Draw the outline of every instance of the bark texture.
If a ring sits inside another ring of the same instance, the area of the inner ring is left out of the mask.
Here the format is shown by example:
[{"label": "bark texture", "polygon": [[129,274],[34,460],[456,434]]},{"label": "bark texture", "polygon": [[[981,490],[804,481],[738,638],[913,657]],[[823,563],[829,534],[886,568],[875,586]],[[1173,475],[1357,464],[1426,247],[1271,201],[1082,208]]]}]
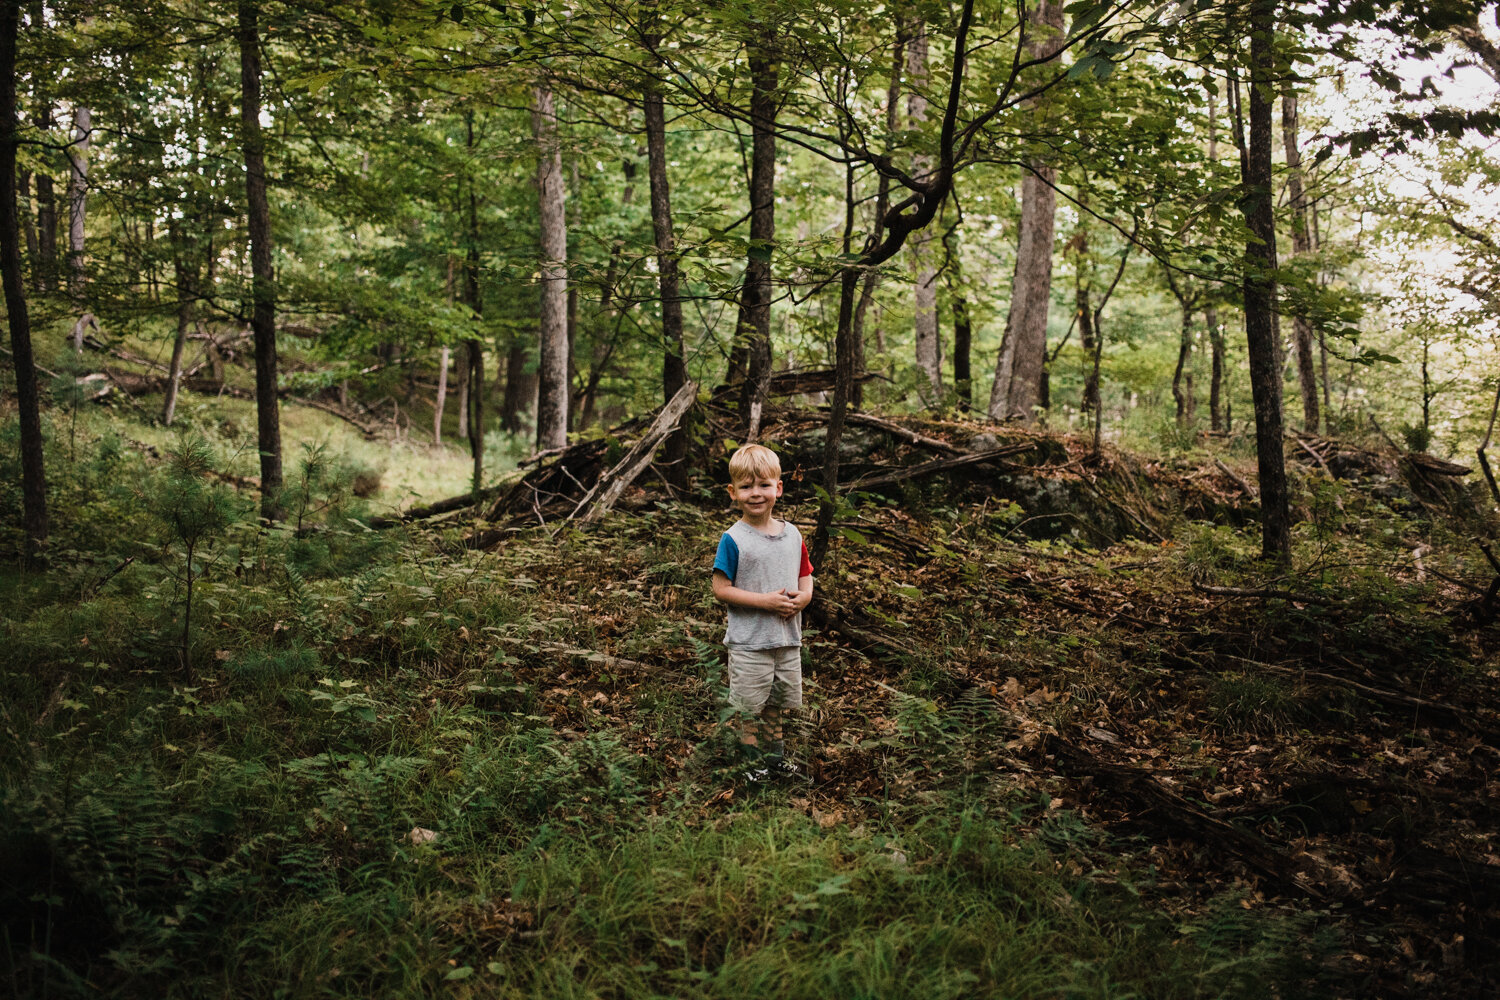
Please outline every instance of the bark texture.
[{"label": "bark texture", "polygon": [[764,405],[772,364],[771,332],[772,258],[775,235],[775,178],[777,95],[779,68],[774,51],[775,39],[764,35],[750,51],[752,139],[750,190],[750,239],[735,337],[737,346],[745,352],[745,377],[740,396],[740,424],[749,427],[752,411],[758,412]]},{"label": "bark texture", "polygon": [[240,0],[238,7],[238,37],[241,68],[241,138],[246,172],[248,228],[251,247],[252,287],[252,324],[255,352],[258,447],[260,455],[262,516],[273,521],[280,517],[278,498],[283,482],[278,393],[278,363],[275,323],[275,292],[263,137],[260,122],[261,68],[259,47],[258,4],[251,0]]},{"label": "bark texture", "polygon": [[1253,0],[1244,28],[1250,40],[1249,132],[1242,159],[1242,208],[1250,234],[1246,244],[1243,301],[1255,422],[1264,556],[1284,563],[1290,556],[1290,515],[1284,457],[1281,376],[1275,333],[1275,298],[1276,236],[1273,211],[1272,112],[1274,61],[1272,45],[1275,22],[1275,0]]},{"label": "bark texture", "polygon": [[435,394],[434,409],[434,445],[442,443],[442,429],[447,393],[451,351],[449,346],[445,345],[440,350],[437,385]]},{"label": "bark texture", "polygon": [[[924,406],[935,407],[941,403],[943,391],[941,364],[941,348],[938,329],[936,271],[930,230],[924,229],[914,234],[910,244],[914,282],[913,295],[915,350],[915,360],[925,379],[920,385],[920,395]],[[910,130],[920,130],[928,115],[928,102],[925,93],[928,77],[928,38],[924,26],[918,21],[906,48],[909,88],[907,96],[907,123]],[[920,181],[931,170],[931,157],[924,152],[913,156],[911,172]]]},{"label": "bark texture", "polygon": [[[651,213],[657,260],[663,341],[663,405],[672,400],[687,380],[683,346],[683,325],[678,267],[667,169],[665,115],[662,94],[652,86],[645,95],[644,112],[647,140]],[[683,466],[688,440],[688,431],[685,423],[671,433],[664,445],[663,459],[669,479],[685,483],[686,470]],[[652,38],[648,43],[651,48],[659,40]]]},{"label": "bark texture", "polygon": [[541,264],[541,302],[540,306],[537,423],[536,445],[539,450],[564,447],[567,439],[568,398],[567,291],[568,280],[564,181],[554,96],[549,86],[539,85],[533,91],[533,130],[539,146],[538,181]]},{"label": "bark texture", "polygon": [[69,182],[69,286],[74,296],[82,298],[86,279],[85,258],[85,230],[89,163],[88,159],[92,130],[92,117],[90,108],[79,106],[74,113],[72,143],[69,150],[70,169]]},{"label": "bark texture", "polygon": [[[1022,207],[1016,264],[1009,309],[987,413],[992,420],[1033,420],[1033,408],[1040,404],[1042,378],[1046,357],[1046,330],[1050,303],[1055,207],[1055,168],[1038,159],[1029,162],[1022,183]],[[1062,41],[1063,10],[1061,2],[1042,0],[1029,16],[1031,38],[1026,45],[1029,59],[1046,59],[1057,51]]]},{"label": "bark texture", "polygon": [[30,333],[29,316],[22,276],[16,190],[16,168],[18,141],[16,114],[16,57],[21,5],[15,0],[0,1],[0,276],[3,282],[15,375],[20,432],[24,528],[27,536],[28,557],[36,555],[48,536],[45,471],[38,388]]}]

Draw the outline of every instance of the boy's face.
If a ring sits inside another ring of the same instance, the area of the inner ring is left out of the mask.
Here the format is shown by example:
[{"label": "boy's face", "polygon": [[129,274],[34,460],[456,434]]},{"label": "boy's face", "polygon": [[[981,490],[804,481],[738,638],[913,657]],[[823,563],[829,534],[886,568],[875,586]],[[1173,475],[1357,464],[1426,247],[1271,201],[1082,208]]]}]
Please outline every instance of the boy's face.
[{"label": "boy's face", "polygon": [[728,488],[732,501],[747,517],[754,518],[770,515],[776,501],[783,493],[783,482],[779,479],[757,474],[756,476],[735,481]]}]

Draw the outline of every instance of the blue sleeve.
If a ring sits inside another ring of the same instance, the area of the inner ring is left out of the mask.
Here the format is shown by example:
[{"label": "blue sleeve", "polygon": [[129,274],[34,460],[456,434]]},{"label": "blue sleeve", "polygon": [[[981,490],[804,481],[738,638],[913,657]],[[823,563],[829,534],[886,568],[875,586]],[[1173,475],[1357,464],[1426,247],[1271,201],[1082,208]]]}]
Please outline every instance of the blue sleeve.
[{"label": "blue sleeve", "polygon": [[713,569],[724,573],[731,583],[736,579],[739,555],[738,546],[727,532],[722,535],[715,558]]}]

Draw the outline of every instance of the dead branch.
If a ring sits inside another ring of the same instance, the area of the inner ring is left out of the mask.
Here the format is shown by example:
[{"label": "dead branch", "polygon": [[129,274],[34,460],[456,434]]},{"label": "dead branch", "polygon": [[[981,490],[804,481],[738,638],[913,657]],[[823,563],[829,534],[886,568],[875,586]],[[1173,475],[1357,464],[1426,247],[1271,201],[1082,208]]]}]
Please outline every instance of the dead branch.
[{"label": "dead branch", "polygon": [[1216,467],[1230,478],[1249,499],[1258,499],[1258,494],[1243,477],[1236,473],[1216,456],[1213,460]]},{"label": "dead branch", "polygon": [[1200,583],[1195,581],[1192,588],[1202,593],[1218,596],[1285,600],[1297,603],[1336,607],[1342,607],[1345,602],[1320,596],[1274,589],[1262,588],[1257,589],[1215,586]]},{"label": "dead branch", "polygon": [[1377,687],[1325,672],[1307,668],[1268,663],[1235,656],[1226,657],[1252,668],[1284,676],[1312,678],[1350,688],[1378,702],[1401,708],[1423,711],[1440,716],[1466,730],[1482,736],[1493,744],[1500,744],[1500,731],[1456,706],[1385,688]]},{"label": "dead branch", "polygon": [[881,488],[912,479],[924,477],[968,466],[980,464],[1031,450],[1036,446],[1029,442],[1021,444],[1002,447],[935,460],[917,465],[895,470],[887,474],[864,480],[841,483],[838,488],[841,493],[853,490],[867,491]]},{"label": "dead branch", "polygon": [[574,507],[570,520],[587,505],[591,505],[578,521],[586,524],[598,519],[611,508],[623,493],[647,467],[666,438],[676,427],[697,398],[698,384],[689,379],[660,411],[644,435],[616,465],[597,480]]},{"label": "dead branch", "polygon": [[959,455],[964,453],[962,449],[942,440],[923,435],[893,422],[862,412],[854,412],[846,415],[845,419],[847,423],[875,428],[916,446],[950,455]]}]

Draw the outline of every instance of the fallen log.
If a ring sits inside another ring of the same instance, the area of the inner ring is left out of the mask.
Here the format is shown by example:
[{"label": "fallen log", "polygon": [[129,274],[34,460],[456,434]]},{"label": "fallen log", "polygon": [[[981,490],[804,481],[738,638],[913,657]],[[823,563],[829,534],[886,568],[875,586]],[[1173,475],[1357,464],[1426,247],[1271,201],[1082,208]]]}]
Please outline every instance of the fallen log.
[{"label": "fallen log", "polygon": [[[779,371],[771,374],[767,383],[767,397],[775,397],[833,391],[835,384],[836,374],[833,368]],[[737,395],[741,390],[742,382],[730,382],[717,387],[712,396],[714,402],[720,403]],[[865,371],[854,376],[855,384],[863,384],[881,377],[877,373]]]},{"label": "fallen log", "polygon": [[578,502],[569,517],[574,519],[587,504],[589,508],[578,521],[586,524],[598,519],[612,507],[623,493],[639,476],[649,464],[665,440],[676,428],[697,397],[698,384],[690,380],[683,385],[666,405],[662,407],[644,435],[616,465],[599,478]]},{"label": "fallen log", "polygon": [[1258,495],[1245,479],[1235,472],[1217,457],[1213,460],[1216,467],[1228,476],[1241,490],[1249,499],[1257,499]]},{"label": "fallen log", "polygon": [[964,454],[964,450],[947,442],[920,434],[896,423],[862,412],[847,413],[845,419],[847,423],[875,428],[913,445],[948,455],[957,455]]},{"label": "fallen log", "polygon": [[1194,581],[1193,589],[1201,593],[1217,596],[1284,600],[1298,603],[1334,607],[1343,607],[1345,602],[1320,596],[1267,588],[1242,588],[1207,585]]},{"label": "fallen log", "polygon": [[371,529],[381,529],[404,523],[428,519],[470,507],[498,491],[498,487],[491,487],[480,490],[478,494],[470,492],[406,510],[387,516],[376,517],[367,523]]},{"label": "fallen log", "polygon": [[935,460],[896,470],[873,478],[842,483],[838,487],[841,493],[853,490],[867,491],[881,488],[912,479],[924,477],[973,465],[981,464],[1034,449],[1035,443],[1028,442],[1022,444],[1007,446]]}]

